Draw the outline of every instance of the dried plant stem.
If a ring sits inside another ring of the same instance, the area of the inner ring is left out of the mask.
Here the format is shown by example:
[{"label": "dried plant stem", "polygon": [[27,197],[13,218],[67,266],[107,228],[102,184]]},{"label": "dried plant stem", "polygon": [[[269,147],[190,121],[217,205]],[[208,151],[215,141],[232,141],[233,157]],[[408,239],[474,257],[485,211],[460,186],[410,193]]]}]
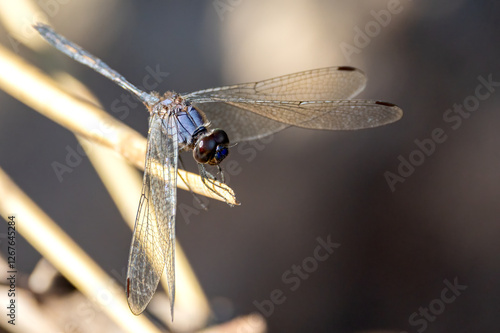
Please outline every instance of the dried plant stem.
[{"label": "dried plant stem", "polygon": [[[118,153],[136,167],[143,169],[146,146],[146,139],[137,132],[111,116],[98,107],[77,98],[63,91],[55,81],[35,67],[27,63],[15,54],[0,46],[0,88],[27,105],[76,134],[80,135],[89,140],[110,148]],[[222,198],[208,190],[199,176],[179,169],[180,176],[188,182],[190,187],[195,193],[219,200],[226,201],[231,204],[237,204],[234,197],[234,192],[227,185],[218,183],[222,187],[230,189],[227,196]],[[187,190],[188,186],[180,178],[177,183],[178,187]]]},{"label": "dried plant stem", "polygon": [[105,312],[120,326],[127,332],[160,332],[145,316],[133,316],[128,307],[122,287],[116,284],[79,246],[25,194],[15,184],[1,168],[0,171],[0,215],[7,220],[9,215],[16,214],[16,230],[61,272],[64,276],[84,294],[99,305],[101,310]]}]

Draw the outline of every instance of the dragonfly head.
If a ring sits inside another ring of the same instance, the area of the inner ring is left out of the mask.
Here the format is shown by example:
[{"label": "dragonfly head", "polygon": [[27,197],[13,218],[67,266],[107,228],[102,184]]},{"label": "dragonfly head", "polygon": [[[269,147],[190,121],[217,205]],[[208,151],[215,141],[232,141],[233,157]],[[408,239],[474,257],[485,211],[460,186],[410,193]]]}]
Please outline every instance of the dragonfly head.
[{"label": "dragonfly head", "polygon": [[193,155],[195,160],[199,163],[213,165],[218,165],[228,155],[229,151],[228,149],[229,141],[227,133],[220,129],[216,129],[200,137],[197,141],[193,150]]}]

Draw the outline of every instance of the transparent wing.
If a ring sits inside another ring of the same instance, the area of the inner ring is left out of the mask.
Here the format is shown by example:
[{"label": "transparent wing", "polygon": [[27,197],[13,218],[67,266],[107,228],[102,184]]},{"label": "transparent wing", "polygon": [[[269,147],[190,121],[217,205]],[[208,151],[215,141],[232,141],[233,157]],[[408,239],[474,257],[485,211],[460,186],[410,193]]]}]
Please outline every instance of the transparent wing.
[{"label": "transparent wing", "polygon": [[33,26],[46,41],[65,54],[78,62],[87,66],[111,80],[126,90],[137,96],[140,100],[149,105],[152,105],[158,102],[159,100],[156,96],[149,94],[139,89],[127,80],[120,74],[111,68],[99,58],[91,54],[75,43],[68,40],[63,36],[57,33],[50,27],[42,23],[38,23]]},{"label": "transparent wing", "polygon": [[266,80],[208,89],[194,92],[187,94],[182,94],[183,97],[196,103],[210,102],[217,99],[234,98],[238,97],[243,99],[289,101],[320,100],[347,99],[354,97],[362,91],[366,84],[366,75],[360,70],[352,67],[343,66],[341,67],[330,67],[311,70],[290,74]]},{"label": "transparent wing", "polygon": [[349,100],[363,90],[366,84],[366,77],[363,72],[356,68],[344,66],[323,68],[296,73],[262,81],[215,88],[198,91],[183,96],[197,106],[203,112],[214,127],[224,129],[232,142],[250,140],[269,135],[290,126],[329,130],[346,129],[356,129],[379,126],[398,120],[402,115],[402,111],[396,106],[388,103],[364,100]]},{"label": "transparent wing", "polygon": [[215,102],[211,103],[195,104],[196,107],[203,112],[213,128],[219,128],[224,130],[228,135],[230,142],[233,143],[257,139],[280,131],[290,126],[282,122],[273,120],[267,117],[258,114],[246,109],[246,105],[236,103],[230,104],[222,102]]},{"label": "transparent wing", "polygon": [[401,109],[393,104],[384,102],[369,100],[340,100],[318,101],[276,101],[233,99],[226,99],[225,102],[202,103],[196,106],[206,114],[214,127],[221,128],[226,131],[232,143],[259,138],[279,131],[290,126],[294,126],[313,129],[336,130],[350,130],[375,127],[391,123],[400,119],[403,113]]},{"label": "transparent wing", "polygon": [[175,230],[177,163],[178,159],[177,124],[174,116],[170,115],[166,119],[162,119],[153,113],[150,119],[150,124],[143,188],[139,205],[130,252],[127,276],[127,295],[129,307],[133,313],[137,315],[143,312],[156,290],[165,266],[172,312],[175,296],[175,261]]}]

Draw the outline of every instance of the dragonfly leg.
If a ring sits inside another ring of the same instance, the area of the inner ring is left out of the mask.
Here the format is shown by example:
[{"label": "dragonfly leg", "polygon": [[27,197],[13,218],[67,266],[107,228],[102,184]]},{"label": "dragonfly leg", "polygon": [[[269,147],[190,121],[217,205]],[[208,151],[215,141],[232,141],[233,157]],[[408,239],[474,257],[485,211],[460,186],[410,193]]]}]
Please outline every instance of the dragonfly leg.
[{"label": "dragonfly leg", "polygon": [[[182,176],[178,171],[178,176],[186,185],[189,191],[193,196],[196,202],[200,205],[203,210],[208,210],[208,206],[202,202],[202,201],[198,195],[192,190],[189,184]],[[178,158],[179,163],[182,169],[186,170],[185,169],[181,155],[179,155]]]},{"label": "dragonfly leg", "polygon": [[225,183],[225,179],[224,175],[223,170],[220,166],[221,165],[217,165],[218,170],[218,174],[220,174],[221,178],[221,182],[224,183]]},{"label": "dragonfly leg", "polygon": [[213,175],[206,169],[205,165],[198,163],[199,173],[203,183],[207,189],[218,196],[222,198],[228,203],[224,195],[221,194],[221,192],[228,192],[226,191],[228,190],[221,186],[217,180],[217,178]]}]

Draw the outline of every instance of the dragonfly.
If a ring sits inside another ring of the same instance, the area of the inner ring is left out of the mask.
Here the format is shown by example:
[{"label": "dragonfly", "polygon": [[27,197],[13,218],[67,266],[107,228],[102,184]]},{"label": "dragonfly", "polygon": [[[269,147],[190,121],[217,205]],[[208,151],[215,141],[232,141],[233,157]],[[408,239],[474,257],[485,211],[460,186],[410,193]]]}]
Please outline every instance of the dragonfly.
[{"label": "dragonfly", "polygon": [[[130,250],[127,273],[127,300],[132,313],[137,315],[143,312],[155,293],[162,273],[166,272],[172,319],[175,296],[175,224],[177,195],[176,191],[179,151],[191,151],[204,184],[217,195],[227,199],[226,187],[216,186],[218,177],[224,183],[223,173],[220,164],[228,155],[231,144],[264,137],[292,126],[311,129],[334,130],[351,130],[377,127],[397,121],[402,117],[402,110],[394,104],[383,101],[352,99],[366,87],[366,75],[360,70],[350,66],[329,67],[305,71],[260,81],[220,87],[179,94],[170,90],[162,95],[155,92],[148,93],[139,89],[101,60],[54,31],[50,26],[39,23],[33,26],[47,42],[73,59],[93,69],[131,93],[145,105],[150,115],[142,190]],[[206,169],[211,166],[218,169],[216,176]]]}]

